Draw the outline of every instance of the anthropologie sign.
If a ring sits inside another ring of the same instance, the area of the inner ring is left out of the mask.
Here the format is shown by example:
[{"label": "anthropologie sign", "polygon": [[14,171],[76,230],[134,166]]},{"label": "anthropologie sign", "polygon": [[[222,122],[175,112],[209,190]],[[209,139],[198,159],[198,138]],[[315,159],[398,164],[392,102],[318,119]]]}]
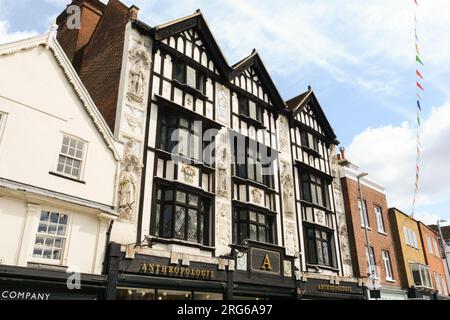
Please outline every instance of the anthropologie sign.
[{"label": "anthropologie sign", "polygon": [[177,277],[182,277],[202,279],[213,279],[215,276],[215,272],[211,270],[202,269],[196,268],[184,267],[174,266],[170,266],[152,263],[144,263],[140,268],[140,273],[159,275],[165,275]]},{"label": "anthropologie sign", "polygon": [[49,298],[51,294],[50,293],[34,292],[27,291],[9,290],[0,290],[0,300],[49,300]]},{"label": "anthropologie sign", "polygon": [[280,274],[281,270],[280,253],[278,252],[270,251],[257,248],[251,248],[251,265],[252,271],[269,272],[267,273]]}]

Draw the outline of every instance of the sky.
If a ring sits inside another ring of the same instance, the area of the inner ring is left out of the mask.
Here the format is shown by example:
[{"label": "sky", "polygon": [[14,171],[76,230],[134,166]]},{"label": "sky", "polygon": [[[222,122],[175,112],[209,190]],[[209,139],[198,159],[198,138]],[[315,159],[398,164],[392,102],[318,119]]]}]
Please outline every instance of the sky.
[{"label": "sky", "polygon": [[[303,92],[311,85],[349,159],[364,171],[369,173],[369,177],[385,186],[389,206],[398,208],[406,213],[411,213],[415,178],[416,126],[414,11],[413,0],[373,0],[369,1],[351,0],[163,0],[122,0],[127,5],[135,4],[140,8],[139,19],[153,26],[190,14],[200,8],[229,63],[233,64],[257,49],[285,101]],[[434,223],[439,219],[450,219],[450,145],[450,34],[450,0],[418,0],[419,8],[417,16],[421,55],[424,65],[421,72],[425,76],[422,109],[422,153],[420,191],[418,195],[415,217],[426,223]],[[71,0],[0,0],[0,44],[48,31],[54,19]]]}]

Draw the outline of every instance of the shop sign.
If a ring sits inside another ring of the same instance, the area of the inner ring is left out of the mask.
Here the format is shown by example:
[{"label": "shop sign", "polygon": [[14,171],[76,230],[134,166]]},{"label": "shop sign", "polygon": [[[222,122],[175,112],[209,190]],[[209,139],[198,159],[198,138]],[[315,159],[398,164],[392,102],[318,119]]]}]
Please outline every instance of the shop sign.
[{"label": "shop sign", "polygon": [[145,263],[141,265],[139,271],[140,273],[157,275],[161,275],[178,277],[182,277],[198,279],[209,279],[207,280],[213,279],[216,275],[214,271],[205,269],[185,267],[173,266],[159,264],[153,263]]},{"label": "shop sign", "polygon": [[281,273],[281,260],[280,253],[278,252],[260,249],[261,248],[251,248],[251,271],[265,272],[280,275]]},{"label": "shop sign", "polygon": [[352,291],[353,291],[351,286],[330,285],[324,284],[320,284],[318,285],[317,286],[317,291],[323,292],[338,293],[352,293]]},{"label": "shop sign", "polygon": [[0,300],[49,300],[51,293],[41,292],[36,292],[20,290],[16,290],[0,289]]}]

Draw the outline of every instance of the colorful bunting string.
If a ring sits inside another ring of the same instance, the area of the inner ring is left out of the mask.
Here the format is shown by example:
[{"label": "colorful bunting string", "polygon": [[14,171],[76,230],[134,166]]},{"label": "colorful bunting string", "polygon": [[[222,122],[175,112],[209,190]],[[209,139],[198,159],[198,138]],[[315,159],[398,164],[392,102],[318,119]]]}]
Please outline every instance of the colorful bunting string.
[{"label": "colorful bunting string", "polygon": [[424,66],[420,53],[419,46],[420,43],[418,35],[418,24],[417,13],[419,9],[419,2],[416,0],[414,0],[414,17],[415,25],[414,32],[415,38],[416,60],[416,90],[417,112],[417,136],[416,159],[416,163],[415,186],[413,199],[412,212],[411,216],[414,216],[415,210],[416,205],[417,195],[419,191],[420,171],[421,149],[420,134],[421,130],[421,121],[422,101],[420,93],[425,91],[425,90],[420,81],[425,79],[419,69]]}]

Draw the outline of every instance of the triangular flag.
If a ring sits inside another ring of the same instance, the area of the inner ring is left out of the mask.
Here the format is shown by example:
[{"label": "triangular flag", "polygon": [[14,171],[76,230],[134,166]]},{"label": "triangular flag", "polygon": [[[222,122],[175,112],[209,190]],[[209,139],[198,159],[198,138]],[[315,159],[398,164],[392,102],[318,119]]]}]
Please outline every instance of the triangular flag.
[{"label": "triangular flag", "polygon": [[414,0],[414,3],[418,6],[419,5],[417,1],[418,0]]},{"label": "triangular flag", "polygon": [[416,62],[420,63],[422,66],[424,65],[419,56],[417,54],[416,57]]},{"label": "triangular flag", "polygon": [[423,77],[419,71],[417,69],[416,71],[416,75],[421,78],[423,79]]},{"label": "triangular flag", "polygon": [[419,110],[422,110],[421,107],[420,101],[417,100],[417,106]]},{"label": "triangular flag", "polygon": [[421,97],[419,93],[415,94],[417,95],[417,99],[420,101],[422,101]]},{"label": "triangular flag", "polygon": [[416,42],[416,51],[417,55],[420,55],[418,44]]},{"label": "triangular flag", "polygon": [[423,91],[424,91],[424,89],[420,84],[419,82],[416,82],[417,86]]}]

